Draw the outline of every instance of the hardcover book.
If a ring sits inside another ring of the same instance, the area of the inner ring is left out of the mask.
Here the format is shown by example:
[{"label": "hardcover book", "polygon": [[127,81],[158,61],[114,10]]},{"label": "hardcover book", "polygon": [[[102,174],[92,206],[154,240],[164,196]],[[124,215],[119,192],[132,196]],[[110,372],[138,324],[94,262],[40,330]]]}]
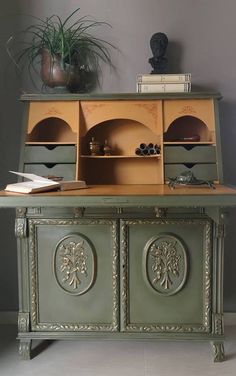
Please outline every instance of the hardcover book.
[{"label": "hardcover book", "polygon": [[5,191],[20,193],[35,193],[53,190],[68,190],[85,188],[87,187],[85,181],[80,180],[66,181],[55,181],[33,174],[27,173],[23,173],[12,171],[10,172],[29,180],[21,182],[9,184],[6,186]]},{"label": "hardcover book", "polygon": [[158,93],[167,92],[171,93],[176,92],[190,92],[191,90],[191,83],[137,83],[137,85],[136,89],[138,93]]},{"label": "hardcover book", "polygon": [[191,74],[189,73],[185,73],[187,74],[138,74],[137,77],[137,83],[168,83],[178,83],[191,82]]}]

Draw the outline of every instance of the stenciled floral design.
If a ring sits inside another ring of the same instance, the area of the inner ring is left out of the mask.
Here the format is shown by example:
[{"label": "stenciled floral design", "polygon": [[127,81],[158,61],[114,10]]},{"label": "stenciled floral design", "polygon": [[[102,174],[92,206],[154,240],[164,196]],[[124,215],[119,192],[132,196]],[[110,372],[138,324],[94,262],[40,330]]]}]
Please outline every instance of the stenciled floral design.
[{"label": "stenciled floral design", "polygon": [[70,286],[72,286],[75,291],[81,283],[80,276],[81,275],[87,276],[87,264],[86,266],[87,257],[86,252],[84,246],[84,241],[78,242],[71,241],[67,244],[60,245],[59,249],[61,260],[61,265],[60,269],[63,274],[63,282],[68,282]]},{"label": "stenciled floral design", "polygon": [[166,290],[170,289],[173,282],[171,276],[179,277],[179,263],[181,256],[177,254],[176,241],[163,241],[159,243],[154,243],[151,247],[150,254],[153,260],[152,267],[153,272],[155,277],[152,281],[153,284],[160,282],[160,285]]}]

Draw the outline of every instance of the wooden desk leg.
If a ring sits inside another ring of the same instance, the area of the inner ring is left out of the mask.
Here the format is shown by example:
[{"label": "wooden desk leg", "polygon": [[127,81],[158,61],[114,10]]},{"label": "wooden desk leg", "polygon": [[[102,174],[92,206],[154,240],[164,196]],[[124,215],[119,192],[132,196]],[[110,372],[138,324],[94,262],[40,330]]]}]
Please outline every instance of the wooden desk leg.
[{"label": "wooden desk leg", "polygon": [[214,358],[214,362],[221,362],[225,360],[224,341],[215,341],[213,342],[212,343],[213,352]]},{"label": "wooden desk leg", "polygon": [[30,339],[20,339],[19,350],[19,354],[22,358],[23,360],[27,360],[31,359],[31,350],[32,340]]}]

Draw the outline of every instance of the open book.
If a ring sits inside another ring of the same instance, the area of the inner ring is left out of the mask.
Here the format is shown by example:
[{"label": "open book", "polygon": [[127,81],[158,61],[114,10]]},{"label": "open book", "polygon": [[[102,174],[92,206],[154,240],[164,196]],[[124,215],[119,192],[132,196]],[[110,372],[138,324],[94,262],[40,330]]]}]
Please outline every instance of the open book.
[{"label": "open book", "polygon": [[12,171],[10,172],[22,177],[28,179],[28,181],[18,182],[19,183],[8,184],[5,189],[7,191],[22,193],[34,193],[53,190],[66,190],[86,188],[87,187],[85,181],[80,180],[66,181],[56,181],[33,174],[27,173],[23,173]]}]

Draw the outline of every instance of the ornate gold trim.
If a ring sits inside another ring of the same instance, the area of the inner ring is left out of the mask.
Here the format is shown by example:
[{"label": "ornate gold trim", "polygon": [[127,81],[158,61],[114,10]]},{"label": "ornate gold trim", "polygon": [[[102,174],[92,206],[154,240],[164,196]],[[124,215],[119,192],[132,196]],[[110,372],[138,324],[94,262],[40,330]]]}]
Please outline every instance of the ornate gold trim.
[{"label": "ornate gold trim", "polygon": [[[117,221],[102,219],[93,220],[59,219],[29,219],[29,244],[30,266],[31,290],[31,300],[32,330],[41,331],[104,331],[108,332],[117,331],[119,327],[119,301],[118,262],[119,257],[118,252],[118,226]],[[36,237],[36,226],[40,225],[72,226],[75,225],[111,225],[112,249],[113,258],[112,269],[113,304],[112,311],[112,324],[82,324],[66,323],[68,324],[60,323],[39,323],[39,307],[38,284],[37,256]]]},{"label": "ornate gold trim", "polygon": [[214,362],[221,362],[225,360],[225,359],[224,342],[220,342],[216,341],[218,342],[213,342],[212,345],[214,358]]},{"label": "ornate gold trim", "polygon": [[214,330],[214,334],[221,335],[224,333],[223,316],[223,314],[221,313],[216,313],[214,314],[213,315]]},{"label": "ornate gold trim", "polygon": [[[139,332],[186,332],[209,333],[211,330],[211,287],[212,285],[210,269],[211,271],[211,221],[207,219],[172,219],[143,220],[123,220],[121,224],[121,235],[122,239],[121,244],[122,278],[121,304],[122,316],[122,327],[124,331]],[[203,274],[203,290],[204,294],[203,301],[203,323],[198,325],[186,324],[180,325],[176,325],[172,323],[164,325],[154,323],[146,324],[133,324],[129,322],[129,285],[128,272],[129,268],[128,259],[128,252],[129,248],[128,239],[128,226],[139,224],[161,225],[178,224],[189,225],[202,224],[205,226],[204,231],[204,246],[203,255],[204,259]]]},{"label": "ornate gold trim", "polygon": [[16,218],[15,221],[15,235],[16,237],[21,239],[26,237],[27,235],[27,222],[26,218]]},{"label": "ornate gold trim", "polygon": [[15,229],[15,235],[16,237],[21,239],[26,237],[27,235],[27,229],[26,212],[26,208],[17,208],[16,210]]}]

